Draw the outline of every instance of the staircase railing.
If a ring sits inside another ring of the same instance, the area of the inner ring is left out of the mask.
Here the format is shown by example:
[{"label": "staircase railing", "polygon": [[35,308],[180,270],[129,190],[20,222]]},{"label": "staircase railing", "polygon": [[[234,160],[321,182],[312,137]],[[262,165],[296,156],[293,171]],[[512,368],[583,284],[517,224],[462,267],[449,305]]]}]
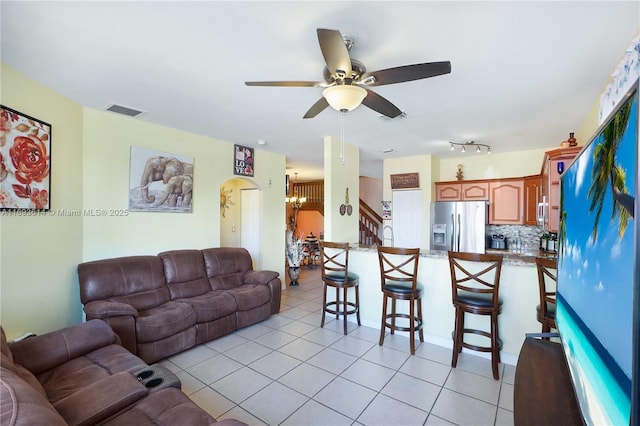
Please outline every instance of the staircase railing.
[{"label": "staircase railing", "polygon": [[[381,236],[382,220],[381,216],[362,200],[359,200],[359,243],[363,245],[381,245],[382,241]],[[294,182],[291,196],[306,197],[306,201],[301,208],[301,210],[313,210],[318,211],[324,215],[324,180],[319,181],[299,182]]]},{"label": "staircase railing", "polygon": [[292,193],[289,195],[294,195],[298,197],[306,197],[306,201],[300,210],[315,210],[324,215],[324,181],[320,180],[321,181],[312,181],[308,182],[294,183]]},{"label": "staircase railing", "polygon": [[360,214],[359,223],[359,243],[363,245],[381,245],[382,241],[380,235],[380,231],[382,224],[382,217],[376,212],[366,203],[360,199],[359,202],[359,210]]}]

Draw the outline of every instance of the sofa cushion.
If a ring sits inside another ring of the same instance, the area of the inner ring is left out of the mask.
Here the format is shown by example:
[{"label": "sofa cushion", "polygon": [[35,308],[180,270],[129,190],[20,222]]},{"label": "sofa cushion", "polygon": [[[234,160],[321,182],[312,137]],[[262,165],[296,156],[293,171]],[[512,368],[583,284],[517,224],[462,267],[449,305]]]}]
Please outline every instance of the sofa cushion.
[{"label": "sofa cushion", "polygon": [[187,425],[191,426],[212,425],[216,423],[215,419],[206,412],[201,409],[182,392],[174,388],[166,388],[151,393],[128,410],[104,424],[109,425],[117,425],[128,426],[132,425],[141,426],[149,425],[158,426],[164,426]]},{"label": "sofa cushion", "polygon": [[188,304],[196,311],[197,323],[201,323],[215,320],[235,313],[238,308],[236,300],[232,295],[224,291],[209,291],[207,293],[187,299],[179,299],[178,301]]},{"label": "sofa cushion", "polygon": [[271,299],[271,291],[269,287],[261,284],[251,285],[247,284],[240,287],[228,290],[226,291],[233,296],[238,306],[238,311],[246,311],[270,303]]},{"label": "sofa cushion", "polygon": [[175,301],[170,301],[158,306],[144,311],[140,311],[136,323],[136,333],[138,343],[150,342],[162,339],[175,334],[188,328],[196,324],[196,311],[188,304]]},{"label": "sofa cushion", "polygon": [[51,369],[77,357],[85,355],[93,351],[119,342],[118,337],[104,321],[98,320],[92,320],[85,323],[76,324],[61,330],[57,330],[20,341],[9,346],[15,362],[23,366],[36,375]]},{"label": "sofa cushion", "polygon": [[145,367],[146,363],[137,356],[132,354],[121,346],[113,344],[93,351],[85,355],[74,358],[52,369],[37,375],[38,379],[46,392],[48,399],[54,403],[73,394],[79,390],[111,375],[122,372],[135,372]]},{"label": "sofa cushion", "polygon": [[23,380],[16,374],[3,366],[0,369],[0,419],[2,419],[2,424],[13,425],[43,425],[62,426],[67,424],[61,416],[56,411],[43,395],[32,386]]},{"label": "sofa cushion", "polygon": [[130,373],[122,372],[96,381],[54,404],[56,410],[70,426],[87,426],[94,425],[125,409],[148,394],[149,390]]},{"label": "sofa cushion", "polygon": [[162,261],[156,256],[130,256],[82,263],[78,267],[78,272],[80,287],[80,297],[83,304],[95,300],[111,300],[130,304],[139,310],[148,309],[162,304],[170,300],[169,292],[166,286]]},{"label": "sofa cushion", "polygon": [[204,294],[211,289],[207,278],[203,256],[201,250],[174,250],[164,252],[159,254],[164,266],[165,277],[172,299],[178,299],[197,296]]},{"label": "sofa cushion", "polygon": [[253,269],[251,257],[247,250],[242,248],[230,248],[211,248],[202,250],[203,257],[205,262],[207,276],[211,284],[211,289],[225,289],[237,287],[244,284],[244,274]]},{"label": "sofa cushion", "polygon": [[5,368],[11,371],[45,397],[46,397],[46,393],[36,377],[28,370],[22,366],[14,362],[13,356],[7,342],[5,333],[3,328],[0,326],[0,365]]}]

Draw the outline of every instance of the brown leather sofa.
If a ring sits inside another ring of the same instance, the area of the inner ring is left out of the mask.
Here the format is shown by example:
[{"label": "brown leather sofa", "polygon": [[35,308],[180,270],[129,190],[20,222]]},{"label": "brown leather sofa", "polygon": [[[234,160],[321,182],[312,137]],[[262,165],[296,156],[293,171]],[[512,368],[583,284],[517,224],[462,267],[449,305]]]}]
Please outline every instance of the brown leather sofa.
[{"label": "brown leather sofa", "polygon": [[230,333],[241,328],[261,321],[280,311],[281,283],[277,272],[253,270],[250,254],[244,248],[210,248],[201,250],[177,250],[164,252],[154,256],[134,256],[115,258],[82,263],[78,267],[80,296],[87,319],[101,319],[108,323],[119,336],[124,347],[148,363],[154,362],[192,347]]},{"label": "brown leather sofa", "polygon": [[119,338],[104,321],[93,320],[7,345],[4,329],[1,330],[0,354],[0,425],[7,425],[168,425],[206,425],[235,426],[245,424],[229,419],[216,423],[215,419],[194,403],[179,389],[180,383],[177,379],[168,386],[150,387],[151,382],[141,381],[138,377],[139,372],[152,368],[119,345]]}]

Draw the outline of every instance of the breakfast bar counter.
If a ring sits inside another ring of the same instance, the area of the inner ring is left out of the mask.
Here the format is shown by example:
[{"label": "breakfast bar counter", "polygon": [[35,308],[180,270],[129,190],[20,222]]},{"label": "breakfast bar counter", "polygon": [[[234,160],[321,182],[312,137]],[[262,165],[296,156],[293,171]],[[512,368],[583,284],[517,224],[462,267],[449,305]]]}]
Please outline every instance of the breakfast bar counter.
[{"label": "breakfast bar counter", "polygon": [[[503,304],[502,312],[499,316],[499,335],[503,342],[501,361],[505,363],[515,365],[522,344],[525,338],[525,333],[540,333],[541,325],[536,318],[536,307],[539,303],[537,270],[534,259],[539,253],[530,253],[524,254],[504,252],[499,291]],[[418,280],[424,287],[422,302],[425,341],[447,347],[452,347],[451,333],[454,327],[454,313],[448,257],[446,251],[422,250],[419,262]],[[382,296],[377,251],[376,247],[366,248],[351,248],[349,256],[349,270],[359,275],[360,297],[360,312],[362,324],[380,330],[382,306]],[[489,319],[472,315],[467,317],[466,322],[469,327],[489,330]],[[408,312],[408,302],[399,301],[398,311]],[[472,352],[481,356],[487,356],[490,354]],[[486,338],[478,341],[486,345]],[[407,336],[408,332],[399,334]]]}]

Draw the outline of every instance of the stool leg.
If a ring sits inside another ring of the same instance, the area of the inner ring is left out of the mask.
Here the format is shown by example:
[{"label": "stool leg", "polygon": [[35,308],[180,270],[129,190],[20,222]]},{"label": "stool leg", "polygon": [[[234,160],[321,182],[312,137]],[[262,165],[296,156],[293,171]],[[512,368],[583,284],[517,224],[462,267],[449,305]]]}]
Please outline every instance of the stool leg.
[{"label": "stool leg", "polygon": [[415,302],[417,302],[418,318],[421,326],[419,332],[419,337],[421,342],[424,342],[423,328],[422,309],[421,299],[419,299]]},{"label": "stool leg", "polygon": [[458,355],[461,349],[461,342],[463,331],[463,317],[464,313],[460,309],[456,307],[455,312],[455,318],[454,339],[452,359],[451,365],[454,369],[457,365]]},{"label": "stool leg", "polygon": [[356,314],[358,326],[362,325],[361,324],[360,318],[359,303],[359,286],[360,285],[356,284],[355,289],[355,296],[356,310]]},{"label": "stool leg", "polygon": [[415,306],[414,299],[410,297],[409,303],[410,301],[409,314],[409,320],[410,340],[410,347],[411,355],[415,355]]},{"label": "stool leg", "polygon": [[347,301],[347,287],[343,287],[343,291],[344,295],[343,300],[343,313],[344,331],[344,335],[347,335],[347,310],[348,306]]},{"label": "stool leg", "polygon": [[391,321],[390,334],[392,334],[393,335],[395,330],[396,312],[396,299],[392,297],[392,314]]},{"label": "stool leg", "polygon": [[[542,333],[549,333],[551,329],[549,322],[545,319],[542,324]],[[543,340],[550,340],[549,337],[544,337]]]},{"label": "stool leg", "polygon": [[321,328],[323,328],[325,323],[326,306],[327,302],[327,287],[326,283],[323,283],[323,302],[322,311]]},{"label": "stool leg", "polygon": [[340,301],[339,288],[337,287],[335,288],[336,296],[336,320],[340,319],[339,318],[339,314],[340,308],[339,310],[340,305]]},{"label": "stool leg", "polygon": [[492,359],[492,364],[493,376],[495,380],[499,380],[499,373],[498,369],[499,365],[499,355],[498,332],[498,325],[497,321],[498,314],[496,312],[491,315],[491,341],[492,353],[491,357]]},{"label": "stool leg", "polygon": [[384,341],[385,334],[386,328],[386,322],[387,302],[387,298],[386,294],[383,293],[383,300],[382,315],[381,328],[381,332],[379,342],[379,346],[382,346]]}]

